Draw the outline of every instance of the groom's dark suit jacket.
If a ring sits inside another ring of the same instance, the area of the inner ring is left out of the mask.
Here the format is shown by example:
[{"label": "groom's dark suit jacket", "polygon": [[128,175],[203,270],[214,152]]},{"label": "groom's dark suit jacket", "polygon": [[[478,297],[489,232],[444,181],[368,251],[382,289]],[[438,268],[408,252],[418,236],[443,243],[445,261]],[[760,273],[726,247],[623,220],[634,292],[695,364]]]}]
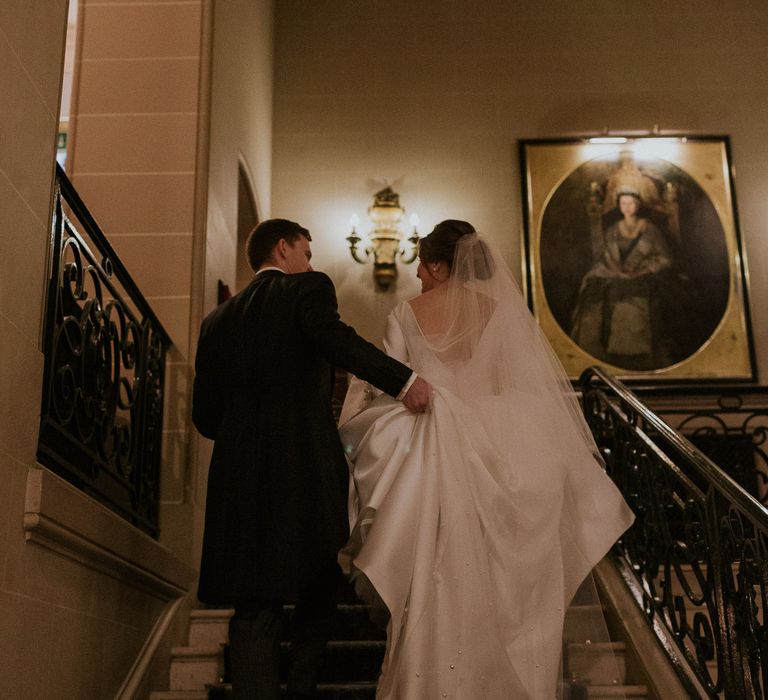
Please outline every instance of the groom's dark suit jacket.
[{"label": "groom's dark suit jacket", "polygon": [[331,409],[332,367],[336,364],[396,397],[412,373],[410,369],[385,355],[339,320],[334,285],[324,273],[312,272],[291,275],[269,270],[260,273],[246,289],[218,307],[204,320],[197,349],[192,418],[200,433],[215,441],[209,474],[199,593],[202,602],[231,605],[245,602],[292,600],[332,560],[348,536],[347,508],[348,470]]}]

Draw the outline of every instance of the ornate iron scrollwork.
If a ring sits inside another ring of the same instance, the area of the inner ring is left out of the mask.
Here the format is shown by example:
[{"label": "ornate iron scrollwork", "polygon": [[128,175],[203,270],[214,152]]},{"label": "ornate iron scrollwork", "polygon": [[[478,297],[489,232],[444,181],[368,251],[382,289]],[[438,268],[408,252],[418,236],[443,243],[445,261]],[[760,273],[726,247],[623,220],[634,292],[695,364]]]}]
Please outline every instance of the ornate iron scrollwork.
[{"label": "ornate iron scrollwork", "polygon": [[171,343],[169,337],[61,169],[57,169],[57,182],[51,246],[51,261],[45,325],[45,368],[38,455],[39,461],[152,536],[158,535],[159,480],[164,388],[165,355]]},{"label": "ornate iron scrollwork", "polygon": [[[768,509],[692,444],[643,405],[624,385],[595,367],[581,375],[585,415],[607,464],[607,469],[636,514],[636,521],[614,549],[613,556],[635,596],[666,647],[692,697],[699,696],[696,683],[711,697],[723,696],[729,699],[764,698],[768,685],[768,635],[763,612],[768,604]],[[764,440],[764,429],[749,439],[757,446]],[[732,427],[734,420],[720,416],[719,420]],[[711,425],[716,416],[709,416],[706,422]],[[695,675],[694,682],[685,667]],[[704,415],[698,413],[699,426]]]}]

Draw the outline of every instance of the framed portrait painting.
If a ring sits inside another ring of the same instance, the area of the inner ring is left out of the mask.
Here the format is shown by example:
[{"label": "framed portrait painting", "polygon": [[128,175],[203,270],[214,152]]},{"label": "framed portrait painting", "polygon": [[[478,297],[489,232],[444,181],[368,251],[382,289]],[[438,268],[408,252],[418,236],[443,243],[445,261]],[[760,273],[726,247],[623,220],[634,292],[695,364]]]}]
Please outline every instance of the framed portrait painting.
[{"label": "framed portrait painting", "polygon": [[524,181],[525,233],[524,274],[529,304],[570,377],[577,378],[586,367],[597,363],[623,379],[753,381],[755,377],[747,292],[747,277],[737,222],[728,141],[726,137],[614,137],[523,141],[520,145]]}]

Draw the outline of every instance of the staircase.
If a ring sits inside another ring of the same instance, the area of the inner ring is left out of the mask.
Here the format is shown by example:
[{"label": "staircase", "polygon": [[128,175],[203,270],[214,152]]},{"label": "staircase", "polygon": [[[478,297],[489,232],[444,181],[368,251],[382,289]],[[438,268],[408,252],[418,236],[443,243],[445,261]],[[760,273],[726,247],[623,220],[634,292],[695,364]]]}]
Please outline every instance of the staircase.
[{"label": "staircase", "polygon": [[626,646],[624,641],[606,639],[606,630],[603,606],[595,603],[595,596],[590,592],[591,580],[576,593],[572,603],[566,612],[564,631],[563,682],[559,696],[564,700],[607,700],[611,698],[623,698],[629,699],[649,697],[646,685],[635,684],[627,677]]},{"label": "staircase", "polygon": [[[601,606],[579,602],[579,594],[567,612],[564,637],[566,671],[561,693],[562,700],[607,700],[618,697],[630,699],[648,697],[646,686],[627,684],[624,654],[626,645],[620,641],[595,642],[603,627]],[[372,700],[375,696],[376,681],[385,649],[385,634],[369,620],[367,607],[359,603],[350,590],[343,592],[337,610],[337,620],[329,641],[326,662],[321,674],[318,696],[319,700]],[[195,610],[190,616],[189,646],[173,648],[170,673],[170,691],[152,692],[149,700],[211,700],[231,698],[231,687],[227,682],[226,644],[231,610]],[[286,622],[292,613],[292,606],[285,606]]]}]

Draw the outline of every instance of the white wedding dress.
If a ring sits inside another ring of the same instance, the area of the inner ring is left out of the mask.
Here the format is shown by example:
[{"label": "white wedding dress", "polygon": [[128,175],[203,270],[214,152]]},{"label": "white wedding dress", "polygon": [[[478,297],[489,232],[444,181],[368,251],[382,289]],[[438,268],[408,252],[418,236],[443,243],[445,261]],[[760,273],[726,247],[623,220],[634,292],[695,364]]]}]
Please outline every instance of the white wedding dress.
[{"label": "white wedding dress", "polygon": [[436,388],[429,412],[411,415],[402,404],[353,380],[343,411],[341,433],[352,467],[351,537],[339,560],[356,577],[357,592],[370,601],[384,604],[390,613],[386,653],[376,697],[400,700],[453,698],[461,700],[555,699],[560,664],[564,612],[580,583],[632,521],[633,515],[593,454],[595,448],[569,386],[498,255],[493,252],[493,276],[477,275],[476,234],[457,253],[449,289],[400,304],[390,315],[384,342],[387,353],[412,367]]}]

